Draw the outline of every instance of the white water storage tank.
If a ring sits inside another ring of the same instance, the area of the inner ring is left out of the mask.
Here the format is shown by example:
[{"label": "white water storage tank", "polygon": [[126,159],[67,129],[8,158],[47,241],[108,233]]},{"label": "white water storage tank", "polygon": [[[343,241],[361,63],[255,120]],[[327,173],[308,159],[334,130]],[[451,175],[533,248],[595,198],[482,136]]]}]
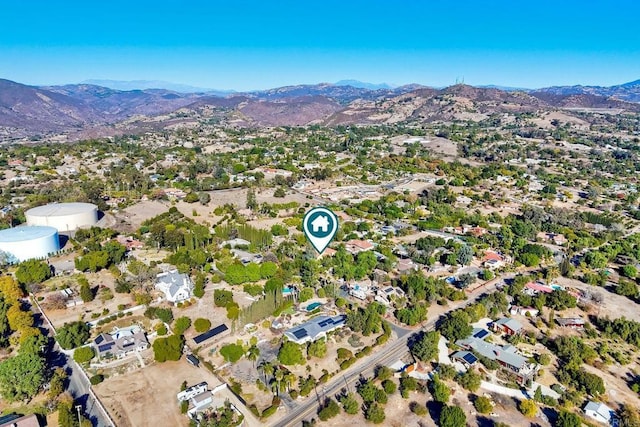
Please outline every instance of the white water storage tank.
[{"label": "white water storage tank", "polygon": [[98,210],[96,205],[88,203],[55,203],[41,206],[30,209],[25,213],[27,224],[32,225],[49,226],[54,227],[60,232],[72,231],[78,228],[92,226],[96,224],[98,220]]},{"label": "white water storage tank", "polygon": [[14,262],[21,262],[30,259],[41,259],[46,258],[51,254],[58,252],[60,249],[60,243],[57,229],[53,227],[43,226],[21,226],[13,228],[0,230],[0,251],[7,253]]}]

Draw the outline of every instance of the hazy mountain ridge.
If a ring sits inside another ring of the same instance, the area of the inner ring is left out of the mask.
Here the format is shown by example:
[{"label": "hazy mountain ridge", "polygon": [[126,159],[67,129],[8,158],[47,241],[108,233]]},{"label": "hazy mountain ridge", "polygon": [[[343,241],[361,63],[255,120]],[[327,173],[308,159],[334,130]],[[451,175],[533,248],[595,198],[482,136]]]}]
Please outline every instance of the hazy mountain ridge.
[{"label": "hazy mountain ridge", "polygon": [[609,87],[597,86],[584,86],[580,85],[570,86],[556,86],[539,89],[536,92],[550,93],[556,95],[591,95],[615,98],[619,100],[630,102],[640,102],[640,80],[636,80],[634,81]]},{"label": "hazy mountain ridge", "polygon": [[[316,85],[297,85],[245,93],[235,93],[225,96],[197,93],[182,93],[165,89],[151,89],[124,91],[86,84],[41,87],[29,86],[7,80],[0,80],[0,139],[18,139],[35,135],[74,134],[78,137],[107,135],[123,128],[120,124],[126,121],[126,131],[135,131],[136,126],[158,128],[176,121],[165,114],[179,111],[189,116],[191,111],[201,116],[214,115],[240,126],[291,126],[311,124],[333,125],[342,124],[372,124],[461,120],[483,120],[496,113],[537,112],[543,110],[583,108],[611,109],[640,112],[640,103],[630,103],[611,96],[607,97],[588,93],[557,93],[560,89],[549,88],[536,91],[507,91],[495,88],[477,87],[461,84],[441,89],[431,88],[419,85],[408,85],[390,89],[370,89],[324,83]],[[612,90],[637,90],[640,81],[608,88]]]}]

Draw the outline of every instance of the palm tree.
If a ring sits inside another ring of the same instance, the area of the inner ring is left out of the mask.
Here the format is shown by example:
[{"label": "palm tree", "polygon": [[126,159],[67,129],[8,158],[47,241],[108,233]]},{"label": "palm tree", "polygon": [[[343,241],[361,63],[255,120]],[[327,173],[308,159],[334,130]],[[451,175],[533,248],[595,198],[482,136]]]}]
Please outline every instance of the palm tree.
[{"label": "palm tree", "polygon": [[295,382],[297,378],[293,373],[289,372],[287,372],[284,377],[284,379],[283,379],[288,391],[290,392],[292,387]]},{"label": "palm tree", "polygon": [[282,382],[284,378],[285,374],[283,370],[278,367],[277,367],[274,372],[274,377],[275,381],[277,384],[278,395],[280,394],[279,393],[282,389]]},{"label": "palm tree", "polygon": [[265,376],[265,381],[264,379],[265,384],[268,384],[267,378],[273,374],[274,370],[274,369],[273,365],[269,362],[265,360],[263,360],[260,364],[258,368],[260,370],[262,370]]},{"label": "palm tree", "polygon": [[248,350],[247,355],[247,359],[253,362],[253,366],[255,369],[255,363],[257,359],[258,359],[260,355],[260,351],[258,347],[254,345],[252,345]]}]

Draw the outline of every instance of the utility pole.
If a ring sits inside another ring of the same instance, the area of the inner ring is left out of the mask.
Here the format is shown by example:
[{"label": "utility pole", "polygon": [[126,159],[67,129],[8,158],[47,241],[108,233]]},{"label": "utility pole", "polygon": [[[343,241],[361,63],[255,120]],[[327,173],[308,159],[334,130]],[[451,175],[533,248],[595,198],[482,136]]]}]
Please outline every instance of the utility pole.
[{"label": "utility pole", "polygon": [[83,405],[75,405],[75,407],[77,411],[78,417],[78,422],[80,426],[81,423],[81,419],[80,410],[82,406]]}]

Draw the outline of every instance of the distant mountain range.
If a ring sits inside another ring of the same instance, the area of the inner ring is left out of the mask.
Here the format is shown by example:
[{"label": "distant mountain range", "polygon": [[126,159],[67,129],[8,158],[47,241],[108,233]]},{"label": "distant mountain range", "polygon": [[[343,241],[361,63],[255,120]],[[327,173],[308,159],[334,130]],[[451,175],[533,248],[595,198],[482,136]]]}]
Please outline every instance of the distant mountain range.
[{"label": "distant mountain range", "polygon": [[[415,84],[397,87],[384,84],[376,85],[354,81],[344,81],[333,84],[299,85],[242,93],[221,93],[204,89],[193,92],[153,88],[122,90],[91,84],[76,84],[60,86],[29,86],[0,78],[0,140],[16,140],[48,135],[65,135],[69,139],[104,136],[160,128],[190,117],[216,116],[216,120],[225,121],[240,126],[267,126],[319,124],[326,125],[349,124],[379,124],[460,120],[483,120],[496,113],[532,112],[555,109],[589,108],[622,110],[640,112],[640,80],[611,87],[581,86],[553,87],[531,91],[457,85],[441,89],[431,88]],[[121,83],[152,86],[162,82],[119,82]]]},{"label": "distant mountain range", "polygon": [[189,85],[155,80],[135,80],[131,81],[109,80],[90,79],[82,82],[80,84],[99,86],[122,91],[142,90],[153,89],[163,89],[180,93],[205,93],[223,96],[236,92],[233,90],[222,90],[198,87]]},{"label": "distant mountain range", "polygon": [[556,86],[536,90],[539,92],[543,92],[558,95],[592,95],[615,98],[621,100],[631,102],[640,102],[640,80],[635,80],[624,84],[607,87],[597,86],[584,86],[580,85],[572,86]]}]

